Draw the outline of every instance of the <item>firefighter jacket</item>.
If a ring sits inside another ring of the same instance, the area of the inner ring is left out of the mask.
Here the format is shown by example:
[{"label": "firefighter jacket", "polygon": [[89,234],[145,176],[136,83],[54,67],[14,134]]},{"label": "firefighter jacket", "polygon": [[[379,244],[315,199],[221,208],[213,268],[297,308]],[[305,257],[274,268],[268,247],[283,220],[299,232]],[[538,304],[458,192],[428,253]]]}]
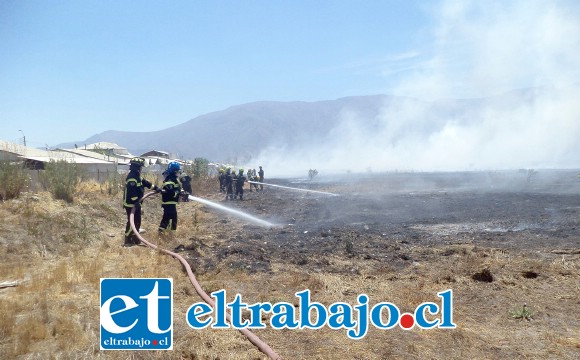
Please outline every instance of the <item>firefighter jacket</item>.
[{"label": "firefighter jacket", "polygon": [[246,177],[243,175],[238,175],[236,179],[236,189],[239,190],[239,189],[243,189],[244,184],[246,180]]},{"label": "firefighter jacket", "polygon": [[226,172],[224,179],[224,183],[226,187],[231,186],[232,184],[232,174],[230,172]]},{"label": "firefighter jacket", "polygon": [[179,179],[182,185],[184,191],[187,191],[190,195],[192,192],[191,177],[188,175],[183,175],[185,176],[181,176],[180,179]]},{"label": "firefighter jacket", "polygon": [[169,205],[173,204],[174,205],[178,203],[181,190],[180,185],[178,181],[176,173],[169,173],[166,177],[163,183],[162,188],[162,205]]},{"label": "firefighter jacket", "polygon": [[145,187],[149,188],[153,187],[152,183],[145,179],[142,179],[139,171],[131,170],[127,176],[125,185],[124,196],[124,208],[133,208],[143,196]]}]

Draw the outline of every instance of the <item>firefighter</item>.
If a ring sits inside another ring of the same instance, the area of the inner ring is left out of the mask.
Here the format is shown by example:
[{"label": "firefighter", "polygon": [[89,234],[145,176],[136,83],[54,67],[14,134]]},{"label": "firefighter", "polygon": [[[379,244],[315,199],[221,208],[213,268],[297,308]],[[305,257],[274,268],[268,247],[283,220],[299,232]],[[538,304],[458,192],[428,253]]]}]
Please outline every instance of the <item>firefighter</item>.
[{"label": "firefighter", "polygon": [[[183,173],[180,178],[181,185],[184,191],[188,193],[188,194],[192,194],[192,191],[191,178],[188,174],[184,173]],[[187,202],[190,200],[189,199],[186,195],[183,199],[183,201]]]},{"label": "firefighter", "polygon": [[224,184],[226,192],[226,195],[225,200],[229,200],[227,199],[233,200],[233,180],[231,172],[231,168],[227,167],[225,174]]},{"label": "firefighter", "polygon": [[257,179],[256,170],[254,169],[249,169],[247,174],[247,178],[250,183],[249,187],[249,191],[252,192],[252,188],[255,188],[257,192],[258,189],[257,184],[252,183],[255,182],[256,182],[258,178]]},{"label": "firefighter", "polygon": [[[247,174],[247,180],[249,181],[253,181],[253,176],[252,169],[248,169]],[[249,183],[249,192],[252,192],[252,183]]]},{"label": "firefighter", "polygon": [[163,232],[167,230],[176,230],[178,217],[177,214],[177,204],[179,201],[181,190],[178,180],[178,173],[181,168],[179,162],[172,162],[168,164],[168,168],[162,173],[165,177],[162,187],[162,200],[163,216],[158,231]]},{"label": "firefighter", "polygon": [[135,228],[140,230],[141,220],[141,205],[140,201],[144,194],[144,187],[160,192],[160,189],[147,180],[141,178],[141,170],[145,163],[145,159],[140,157],[134,157],[129,161],[130,171],[126,179],[124,194],[124,206],[127,216],[127,221],[125,231],[124,244],[123,246],[128,247],[139,244],[140,242],[130,225],[130,215],[133,208],[135,208],[134,220]]},{"label": "firefighter", "polygon": [[[258,182],[259,179],[257,173],[256,169],[254,169],[252,170],[253,174],[253,180],[254,182]],[[257,183],[253,183],[254,189],[255,189],[257,193],[258,191],[258,185]]]},{"label": "firefighter", "polygon": [[220,191],[221,193],[225,192],[225,172],[223,168],[220,168],[219,171],[219,178],[218,176],[220,187]]},{"label": "firefighter", "polygon": [[[262,183],[264,182],[264,169],[263,171],[262,166],[259,166],[258,177],[259,175],[259,182]],[[263,184],[260,184],[260,191],[264,192],[263,191]]]},{"label": "firefighter", "polygon": [[236,199],[239,195],[239,199],[243,201],[243,195],[244,191],[243,187],[246,180],[246,178],[244,175],[244,171],[243,169],[239,169],[239,173],[236,179],[236,191],[235,195]]},{"label": "firefighter", "polygon": [[235,170],[233,168],[231,173],[232,181],[231,180],[232,187],[232,199],[234,200],[238,197],[236,196],[235,195],[235,190],[237,186],[237,174]]}]

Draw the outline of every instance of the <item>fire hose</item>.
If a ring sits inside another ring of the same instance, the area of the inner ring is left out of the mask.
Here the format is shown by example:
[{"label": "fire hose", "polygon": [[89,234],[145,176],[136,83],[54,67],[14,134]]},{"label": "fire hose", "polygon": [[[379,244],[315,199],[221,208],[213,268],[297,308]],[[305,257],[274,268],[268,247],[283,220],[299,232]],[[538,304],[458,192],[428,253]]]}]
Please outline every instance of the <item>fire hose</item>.
[{"label": "fire hose", "polygon": [[[198,295],[208,304],[215,309],[215,303],[207,293],[202,288],[196,279],[190,265],[183,257],[176,253],[159,247],[156,245],[145,240],[139,233],[135,226],[134,222],[135,206],[130,213],[130,225],[133,232],[142,243],[155,250],[158,250],[175,258],[183,265],[194,288]],[[262,352],[272,359],[275,360],[279,360],[283,359],[262,340],[248,329],[238,329],[244,336]],[[141,202],[150,196],[155,194],[155,192],[149,192],[142,197]],[[226,313],[226,320],[231,323],[231,316]]]}]

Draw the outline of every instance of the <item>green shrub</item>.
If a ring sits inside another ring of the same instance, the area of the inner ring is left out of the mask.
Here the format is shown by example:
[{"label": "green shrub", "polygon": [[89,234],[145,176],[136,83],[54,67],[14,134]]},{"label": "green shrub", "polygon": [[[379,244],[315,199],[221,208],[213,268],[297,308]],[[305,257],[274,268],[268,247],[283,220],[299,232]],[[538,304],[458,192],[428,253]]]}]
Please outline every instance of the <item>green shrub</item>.
[{"label": "green shrub", "polygon": [[0,200],[6,200],[18,197],[23,190],[28,185],[29,179],[25,170],[23,163],[14,163],[7,161],[0,161]]},{"label": "green shrub", "polygon": [[533,318],[533,314],[531,310],[526,306],[528,305],[524,303],[523,306],[512,311],[510,311],[512,318],[521,319],[532,320]]},{"label": "green shrub", "polygon": [[40,174],[41,182],[45,189],[51,193],[55,199],[61,199],[69,203],[73,202],[76,189],[82,178],[84,171],[77,164],[68,162],[64,160],[52,160],[45,165],[45,170]]},{"label": "green shrub", "polygon": [[207,178],[209,173],[209,160],[208,160],[204,158],[195,158],[194,161],[192,172],[192,177],[196,179],[205,178]]}]

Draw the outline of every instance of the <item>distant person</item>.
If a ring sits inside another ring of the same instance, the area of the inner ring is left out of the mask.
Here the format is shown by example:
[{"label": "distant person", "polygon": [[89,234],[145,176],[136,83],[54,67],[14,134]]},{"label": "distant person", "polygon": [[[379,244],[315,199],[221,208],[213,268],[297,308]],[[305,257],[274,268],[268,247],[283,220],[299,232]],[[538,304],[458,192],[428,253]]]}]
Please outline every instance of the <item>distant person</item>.
[{"label": "distant person", "polygon": [[220,168],[219,171],[219,176],[218,178],[220,186],[220,191],[221,193],[225,192],[226,187],[225,186],[225,172],[223,168]]},{"label": "distant person", "polygon": [[[182,188],[187,194],[187,195],[191,195],[192,193],[191,177],[187,174],[183,173],[179,180],[180,180]],[[189,200],[188,196],[184,196],[182,201],[188,202]]]},{"label": "distant person", "polygon": [[249,169],[247,172],[247,179],[249,182],[249,192],[252,192],[252,188],[258,185],[251,183],[257,180],[257,178],[254,172],[256,171],[252,169]]},{"label": "distant person", "polygon": [[246,178],[244,175],[244,170],[240,169],[238,175],[236,179],[236,190],[235,195],[236,199],[239,195],[239,199],[243,201],[243,195],[244,191],[243,187],[246,180]]},{"label": "distant person", "polygon": [[258,185],[257,183],[259,179],[257,173],[256,169],[252,169],[252,177],[251,181],[253,181],[254,182],[249,185],[251,185],[250,188],[253,186],[257,193],[258,189],[259,191]]},{"label": "distant person", "polygon": [[[263,166],[259,166],[258,177],[259,175],[259,182],[262,183],[264,182],[264,171],[262,167]],[[260,184],[260,191],[263,191],[263,184]]]},{"label": "distant person", "polygon": [[225,185],[226,195],[225,200],[233,200],[233,178],[231,172],[231,168],[227,167],[225,174],[225,182],[224,187]]},{"label": "distant person", "polygon": [[178,216],[177,215],[177,204],[179,201],[181,189],[178,179],[178,173],[181,168],[179,163],[175,162],[171,162],[163,173],[165,177],[162,187],[162,200],[163,216],[159,227],[159,231],[162,232],[169,230],[175,231],[177,227]]},{"label": "distant person", "polygon": [[140,244],[140,242],[130,225],[130,215],[133,208],[135,208],[134,221],[135,228],[139,230],[141,225],[141,205],[140,201],[144,194],[144,187],[160,192],[160,189],[147,180],[141,178],[141,170],[145,162],[145,159],[140,157],[135,157],[131,159],[129,164],[130,170],[126,178],[124,193],[124,206],[127,216],[127,221],[125,229],[124,244],[123,246],[128,247]]},{"label": "distant person", "polygon": [[235,170],[232,170],[231,174],[232,182],[231,180],[232,188],[233,199],[236,199],[235,192],[237,181],[237,174]]}]

